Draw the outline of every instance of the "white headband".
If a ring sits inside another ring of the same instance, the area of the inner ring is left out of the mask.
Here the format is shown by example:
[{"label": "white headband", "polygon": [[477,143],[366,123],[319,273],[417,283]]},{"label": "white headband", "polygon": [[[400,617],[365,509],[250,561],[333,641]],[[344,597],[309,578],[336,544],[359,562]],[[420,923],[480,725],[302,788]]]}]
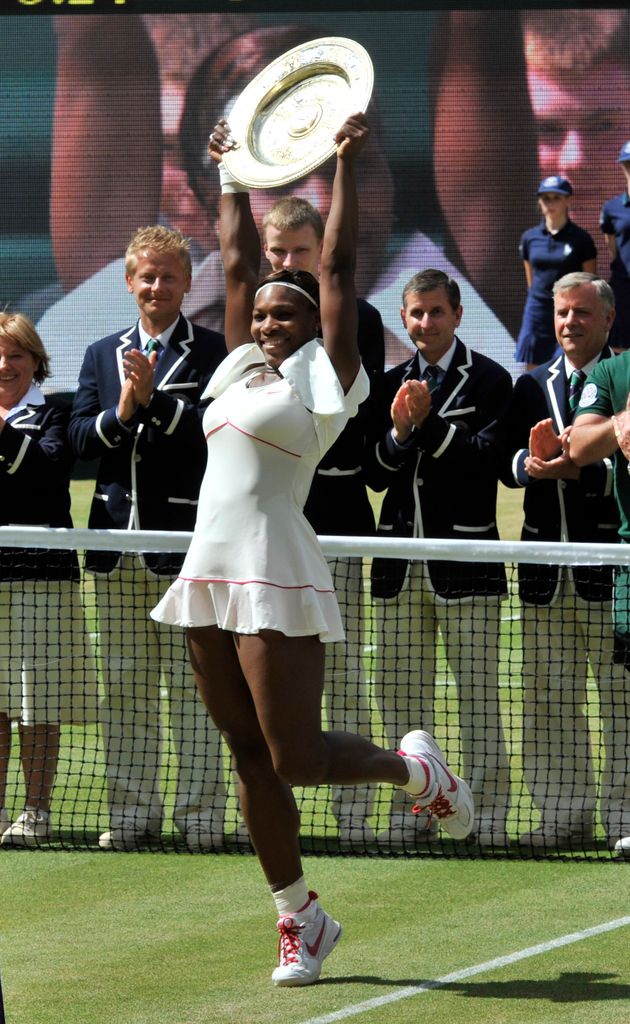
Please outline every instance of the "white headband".
[{"label": "white headband", "polygon": [[304,296],[314,305],[316,309],[320,309],[316,301],[305,289],[291,282],[283,281],[268,281],[261,285],[256,292],[254,297],[255,299],[264,288],[272,286],[278,286],[293,289],[300,293]]}]

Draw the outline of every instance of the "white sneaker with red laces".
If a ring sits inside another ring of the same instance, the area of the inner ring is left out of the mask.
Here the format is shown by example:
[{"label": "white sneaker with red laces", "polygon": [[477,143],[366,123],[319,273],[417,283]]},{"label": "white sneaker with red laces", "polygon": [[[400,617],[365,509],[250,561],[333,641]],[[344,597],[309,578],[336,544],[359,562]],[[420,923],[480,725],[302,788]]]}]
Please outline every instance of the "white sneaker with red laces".
[{"label": "white sneaker with red laces", "polygon": [[438,745],[430,734],[422,730],[414,730],[403,737],[399,753],[405,760],[410,773],[410,782],[404,787],[417,801],[413,809],[415,813],[429,812],[429,821],[434,816],[454,839],[465,839],[472,830],[474,822],[474,802],[469,785],[449,770]]},{"label": "white sneaker with red laces", "polygon": [[337,944],[342,934],[341,925],[324,912],[317,901],[317,893],[309,892],[310,901],[305,909],[293,914],[283,916],[276,922],[279,935],[279,964],[272,974],[272,980],[278,986],[302,986],[312,984],[320,977],[323,960],[330,954]]}]

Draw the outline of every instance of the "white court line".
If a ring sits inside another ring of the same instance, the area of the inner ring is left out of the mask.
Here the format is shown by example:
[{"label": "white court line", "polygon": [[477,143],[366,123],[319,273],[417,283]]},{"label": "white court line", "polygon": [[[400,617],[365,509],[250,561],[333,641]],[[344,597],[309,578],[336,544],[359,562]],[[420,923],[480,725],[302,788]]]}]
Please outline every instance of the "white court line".
[{"label": "white court line", "polygon": [[379,997],[304,1021],[302,1024],[332,1024],[402,1000],[407,999],[461,980],[499,968],[507,966],[537,955],[581,941],[585,939],[630,925],[630,915],[577,932],[571,933],[549,941],[451,973],[438,979],[428,981],[422,984],[403,988],[384,996]]}]

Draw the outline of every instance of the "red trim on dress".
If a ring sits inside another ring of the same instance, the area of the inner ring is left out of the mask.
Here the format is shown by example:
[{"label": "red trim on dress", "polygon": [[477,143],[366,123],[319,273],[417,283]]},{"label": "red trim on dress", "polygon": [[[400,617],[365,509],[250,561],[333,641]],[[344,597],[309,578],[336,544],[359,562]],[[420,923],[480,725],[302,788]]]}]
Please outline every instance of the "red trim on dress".
[{"label": "red trim on dress", "polygon": [[245,436],[262,444],[266,445],[296,458],[302,458],[300,454],[293,452],[273,443],[260,438],[237,426],[228,419],[226,421],[206,434],[206,440],[216,432],[226,426],[230,426]]},{"label": "red trim on dress", "polygon": [[318,588],[311,584],[297,585],[284,585],[266,580],[253,579],[243,580],[234,580],[216,577],[184,577],[180,575],[178,579],[184,582],[215,583],[223,583],[233,585],[248,585],[252,584],[264,586],[274,587],[278,589],[293,590],[298,590],[311,589],[319,593],[335,593],[334,588],[329,589]]}]

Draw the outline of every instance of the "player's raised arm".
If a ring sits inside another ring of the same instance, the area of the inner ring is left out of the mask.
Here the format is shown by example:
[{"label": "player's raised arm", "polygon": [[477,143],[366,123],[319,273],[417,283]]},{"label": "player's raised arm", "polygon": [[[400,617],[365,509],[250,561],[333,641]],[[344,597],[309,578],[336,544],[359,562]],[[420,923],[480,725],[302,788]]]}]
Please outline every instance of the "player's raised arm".
[{"label": "player's raised arm", "polygon": [[227,120],[223,119],[218,122],[209,140],[208,153],[219,166],[222,183],[219,224],[219,239],[226,284],[225,335],[226,345],[229,351],[251,340],[252,307],[259,276],[261,253],[261,242],[251,210],[248,191],[232,180],[223,167],[222,160],[223,154],[233,148]]},{"label": "player's raised arm", "polygon": [[336,136],[338,146],[336,167],[331,206],[325,229],[321,262],[320,287],[320,310],[324,346],[346,392],[352,384],[360,367],[360,359],[357,341],[357,312],[354,276],[358,230],[358,210],[354,164],[369,135],[369,128],[364,114],[358,112],[345,121]]}]

